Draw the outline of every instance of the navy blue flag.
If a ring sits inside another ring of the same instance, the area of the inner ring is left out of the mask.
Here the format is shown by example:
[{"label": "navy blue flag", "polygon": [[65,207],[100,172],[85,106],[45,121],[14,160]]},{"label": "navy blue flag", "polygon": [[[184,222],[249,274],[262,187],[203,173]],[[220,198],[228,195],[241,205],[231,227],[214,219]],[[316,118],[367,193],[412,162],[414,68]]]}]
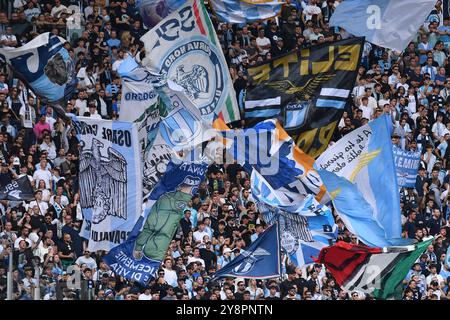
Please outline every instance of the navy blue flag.
[{"label": "navy blue flag", "polygon": [[217,279],[229,276],[236,277],[261,279],[277,277],[281,275],[280,264],[281,266],[280,247],[280,237],[278,223],[274,223],[264,232],[259,235],[258,239],[254,242],[243,252],[223,268],[216,272],[213,279]]}]

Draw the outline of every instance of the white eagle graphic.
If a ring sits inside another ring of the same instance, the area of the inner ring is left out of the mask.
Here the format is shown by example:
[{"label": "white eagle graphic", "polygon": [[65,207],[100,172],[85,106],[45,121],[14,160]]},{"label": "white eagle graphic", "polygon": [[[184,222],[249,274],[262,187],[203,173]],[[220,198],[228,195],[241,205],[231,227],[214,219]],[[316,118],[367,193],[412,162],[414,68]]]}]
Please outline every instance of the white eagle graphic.
[{"label": "white eagle graphic", "polygon": [[176,77],[173,81],[177,84],[184,88],[184,91],[188,97],[192,100],[198,99],[202,93],[208,93],[209,89],[209,85],[208,74],[207,70],[203,66],[197,65],[193,65],[192,69],[189,73],[184,71],[185,65],[181,65],[176,68]]},{"label": "white eagle graphic", "polygon": [[91,150],[82,148],[80,154],[80,203],[82,208],[93,208],[92,223],[97,224],[105,219],[109,215],[126,220],[127,218],[126,206],[127,192],[127,169],[126,171],[127,161],[123,156],[115,150],[109,147],[107,150],[107,157],[102,157],[100,149],[104,146],[102,142],[94,138],[92,142]]}]

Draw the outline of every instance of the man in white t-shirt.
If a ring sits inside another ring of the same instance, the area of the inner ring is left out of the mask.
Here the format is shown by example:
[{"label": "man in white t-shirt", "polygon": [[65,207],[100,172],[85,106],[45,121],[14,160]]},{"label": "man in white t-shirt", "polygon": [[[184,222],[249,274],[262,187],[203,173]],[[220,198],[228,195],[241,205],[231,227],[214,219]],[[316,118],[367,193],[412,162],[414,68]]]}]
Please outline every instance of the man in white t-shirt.
[{"label": "man in white t-shirt", "polygon": [[7,26],[6,29],[6,33],[1,36],[0,39],[0,43],[2,44],[3,48],[12,49],[16,47],[17,45],[17,39],[15,35],[13,34],[13,30],[11,26]]},{"label": "man in white t-shirt", "polygon": [[90,251],[86,250],[85,250],[83,256],[78,257],[76,261],[74,262],[79,266],[83,265],[81,264],[86,264],[92,271],[94,274],[97,268],[97,264],[95,260],[95,259],[92,258],[90,254]]},{"label": "man in white t-shirt", "polygon": [[63,12],[68,12],[68,11],[67,7],[61,4],[61,0],[55,0],[55,5],[52,9],[51,12],[51,16],[54,17],[59,17],[59,15]]},{"label": "man in white t-shirt", "polygon": [[193,252],[193,256],[191,258],[191,255],[188,259],[187,265],[188,265],[193,262],[198,262],[202,264],[203,268],[205,268],[205,264],[204,260],[200,257],[200,249],[198,248],[194,248]]},{"label": "man in white t-shirt", "polygon": [[52,175],[50,171],[47,167],[47,160],[45,159],[41,159],[40,164],[39,170],[38,168],[33,175],[33,178],[37,186],[40,180],[43,180],[45,183],[46,189],[50,190],[51,189],[51,185]]},{"label": "man in white t-shirt", "polygon": [[22,240],[26,241],[28,243],[28,247],[31,247],[32,245],[32,241],[28,238],[30,231],[28,227],[23,227],[21,231],[21,235],[14,241],[14,248],[15,250],[19,250],[19,245]]},{"label": "man in white t-shirt", "polygon": [[257,48],[258,46],[259,53],[261,56],[265,56],[268,52],[270,52],[271,47],[271,43],[269,39],[266,37],[265,36],[265,32],[263,28],[260,28],[258,32],[258,36],[256,40]]},{"label": "man in white t-shirt", "polygon": [[152,300],[151,290],[149,286],[146,286],[144,290],[144,293],[141,293],[138,298],[138,300]]},{"label": "man in white t-shirt", "polygon": [[203,221],[199,221],[198,224],[198,230],[193,233],[193,235],[194,241],[196,245],[204,245],[203,239],[205,235],[210,235],[206,232],[205,227],[205,225]]}]

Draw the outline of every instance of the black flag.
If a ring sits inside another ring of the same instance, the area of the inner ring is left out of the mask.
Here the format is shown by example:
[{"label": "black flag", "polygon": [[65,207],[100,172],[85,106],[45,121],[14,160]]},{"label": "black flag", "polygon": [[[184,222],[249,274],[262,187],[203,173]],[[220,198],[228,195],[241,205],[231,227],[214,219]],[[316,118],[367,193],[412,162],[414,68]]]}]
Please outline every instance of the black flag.
[{"label": "black flag", "polygon": [[35,198],[33,189],[27,176],[20,177],[22,178],[14,180],[1,189],[0,190],[0,200],[23,201],[30,201]]}]

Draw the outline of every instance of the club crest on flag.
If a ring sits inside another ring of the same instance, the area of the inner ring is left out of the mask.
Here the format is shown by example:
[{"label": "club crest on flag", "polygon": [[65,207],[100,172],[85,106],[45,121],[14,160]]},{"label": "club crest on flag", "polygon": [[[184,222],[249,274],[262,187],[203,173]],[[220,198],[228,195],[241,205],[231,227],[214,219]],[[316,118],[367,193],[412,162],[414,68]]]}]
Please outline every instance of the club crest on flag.
[{"label": "club crest on flag", "polygon": [[241,254],[247,257],[240,263],[240,264],[233,268],[233,272],[237,275],[244,275],[250,272],[254,268],[257,261],[261,259],[261,257],[266,256],[270,256],[270,253],[266,250],[262,248],[257,248],[254,252],[250,253],[245,252]]}]

